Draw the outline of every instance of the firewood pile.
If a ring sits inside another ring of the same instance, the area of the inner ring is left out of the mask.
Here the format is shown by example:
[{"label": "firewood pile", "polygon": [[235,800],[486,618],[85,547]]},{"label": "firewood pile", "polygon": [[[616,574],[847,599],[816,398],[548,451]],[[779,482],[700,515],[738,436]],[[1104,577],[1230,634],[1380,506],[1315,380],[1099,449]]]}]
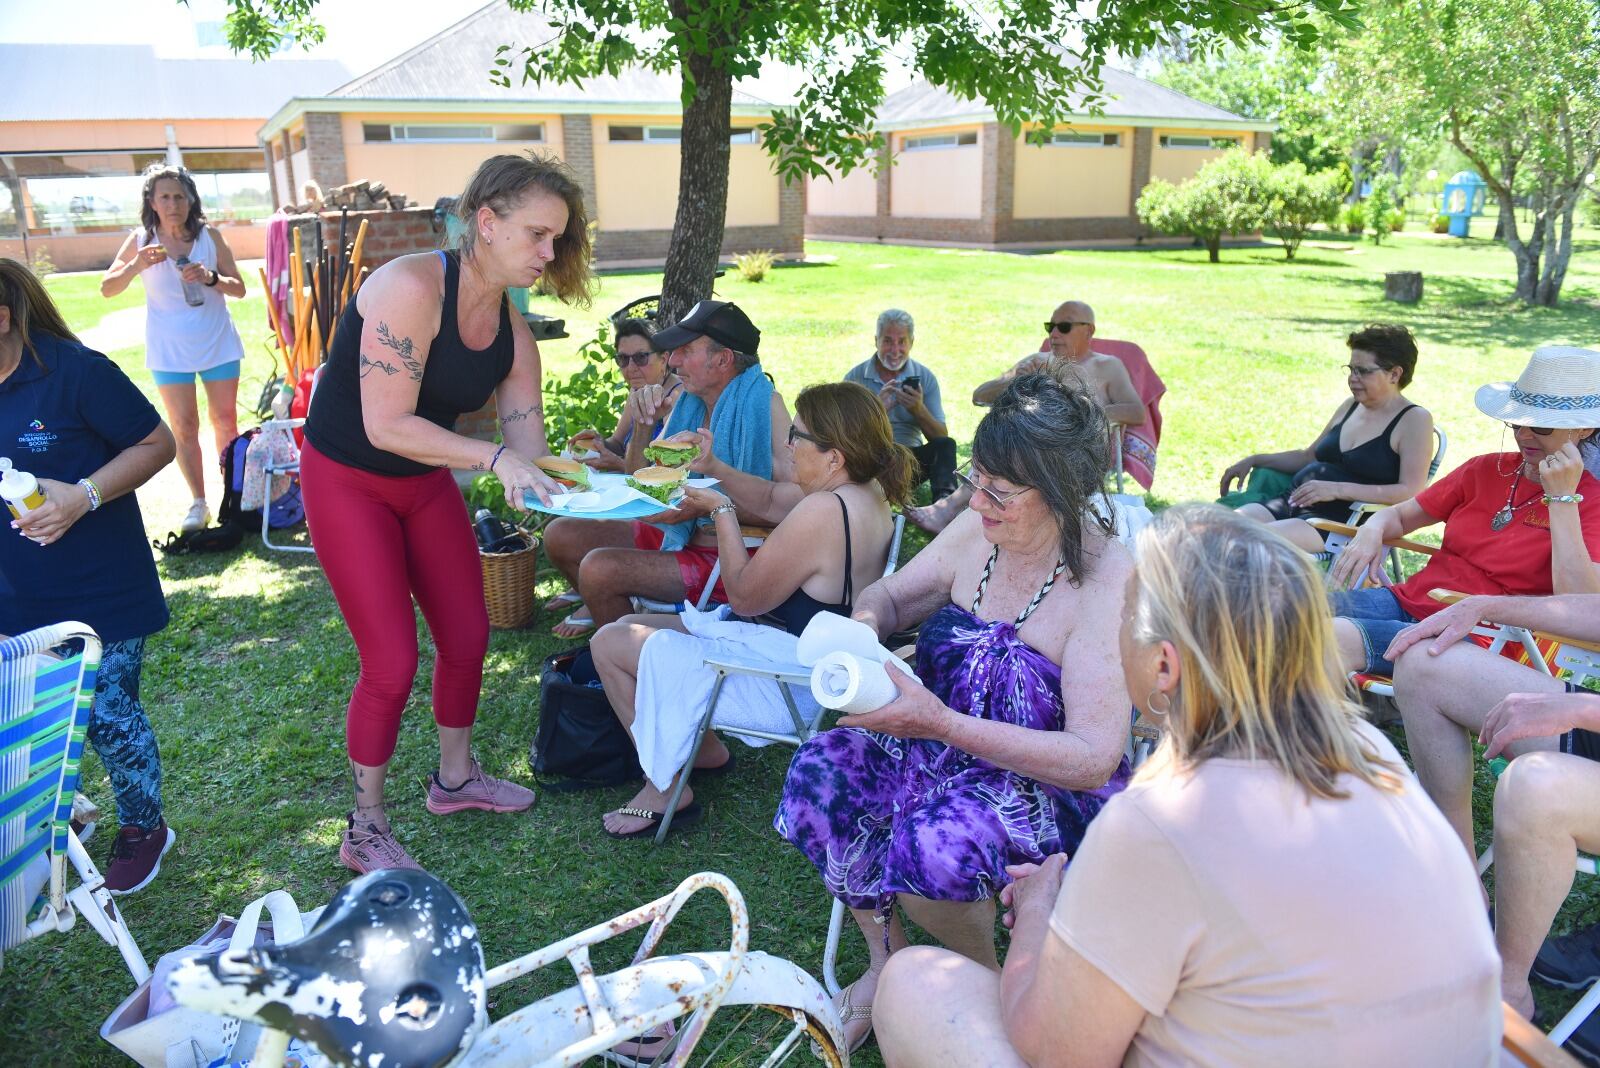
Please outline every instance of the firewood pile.
[{"label": "firewood pile", "polygon": [[327,189],[324,194],[322,203],[318,205],[307,203],[291,206],[290,211],[303,214],[347,208],[354,211],[373,210],[399,210],[417,205],[403,194],[391,192],[383,182],[362,180]]}]

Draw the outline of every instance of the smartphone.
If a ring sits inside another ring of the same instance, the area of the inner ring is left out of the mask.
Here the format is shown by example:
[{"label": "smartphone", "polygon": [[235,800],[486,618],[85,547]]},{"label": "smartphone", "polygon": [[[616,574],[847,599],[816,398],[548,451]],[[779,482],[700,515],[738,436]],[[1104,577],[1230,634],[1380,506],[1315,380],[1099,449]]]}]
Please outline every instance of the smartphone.
[{"label": "smartphone", "polygon": [[914,389],[920,392],[922,388],[920,375],[908,376],[901,380],[900,384],[902,388],[909,388]]}]

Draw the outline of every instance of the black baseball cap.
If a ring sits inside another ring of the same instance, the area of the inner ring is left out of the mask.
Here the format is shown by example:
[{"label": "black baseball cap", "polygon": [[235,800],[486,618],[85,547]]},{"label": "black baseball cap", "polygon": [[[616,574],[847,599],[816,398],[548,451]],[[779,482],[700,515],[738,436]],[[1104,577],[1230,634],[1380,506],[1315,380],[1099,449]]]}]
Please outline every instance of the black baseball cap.
[{"label": "black baseball cap", "polygon": [[696,303],[678,323],[655,334],[652,340],[658,350],[669,351],[689,343],[701,336],[705,336],[737,352],[751,356],[757,355],[761,333],[745,313],[733,303],[713,300],[703,300]]}]

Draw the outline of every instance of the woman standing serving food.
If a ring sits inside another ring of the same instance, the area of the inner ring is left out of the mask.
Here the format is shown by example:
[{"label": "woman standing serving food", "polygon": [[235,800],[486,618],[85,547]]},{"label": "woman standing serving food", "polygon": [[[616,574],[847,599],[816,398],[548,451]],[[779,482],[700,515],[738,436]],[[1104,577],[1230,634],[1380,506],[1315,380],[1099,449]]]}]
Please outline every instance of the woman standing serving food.
[{"label": "woman standing serving food", "polygon": [[199,437],[199,418],[194,381],[197,375],[206,392],[209,416],[219,457],[238,434],[236,405],[243,346],[223,298],[245,296],[245,287],[229,246],[215,227],[208,226],[195,182],[186,169],[158,163],[145,170],[139,228],[129,235],[101,282],[101,294],[109,298],[124,291],[136,275],[142,279],[146,290],[146,364],[160,392],[177,445],[177,463],[194,501],[181,527],[185,533],[203,529],[209,521]]},{"label": "woman standing serving food", "polygon": [[[526,491],[546,500],[554,484],[530,461],[549,452],[544,426],[538,349],[524,320],[511,312],[506,288],[539,284],[563,300],[586,303],[592,282],[587,224],[580,187],[556,160],[504,155],[485,160],[470,180],[457,208],[468,225],[459,251],[406,255],[376,270],[341,317],[307,421],[302,473],[307,520],[314,546],[360,653],[361,672],[347,711],[347,741],[356,799],[340,851],[341,861],[356,871],[419,867],[395,838],[384,811],[384,780],[418,661],[412,596],[423,610],[434,640],[433,704],[441,756],[426,799],[429,811],[442,815],[472,809],[514,813],[533,804],[533,791],[483,773],[469,748],[489,633],[476,543],[451,468],[492,472],[503,485],[508,503],[521,509]],[[455,420],[495,397],[504,445],[455,434]]]}]

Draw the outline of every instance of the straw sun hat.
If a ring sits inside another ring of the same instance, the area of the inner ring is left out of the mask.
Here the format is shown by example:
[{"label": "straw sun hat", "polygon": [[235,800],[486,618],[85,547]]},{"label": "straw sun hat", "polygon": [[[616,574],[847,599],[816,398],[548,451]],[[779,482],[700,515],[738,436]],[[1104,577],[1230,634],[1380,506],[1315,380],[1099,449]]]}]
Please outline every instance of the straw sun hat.
[{"label": "straw sun hat", "polygon": [[1547,346],[1534,351],[1527,366],[1516,381],[1487,384],[1478,389],[1475,399],[1478,409],[1486,415],[1516,425],[1576,429],[1600,428],[1600,351],[1573,347]]}]

